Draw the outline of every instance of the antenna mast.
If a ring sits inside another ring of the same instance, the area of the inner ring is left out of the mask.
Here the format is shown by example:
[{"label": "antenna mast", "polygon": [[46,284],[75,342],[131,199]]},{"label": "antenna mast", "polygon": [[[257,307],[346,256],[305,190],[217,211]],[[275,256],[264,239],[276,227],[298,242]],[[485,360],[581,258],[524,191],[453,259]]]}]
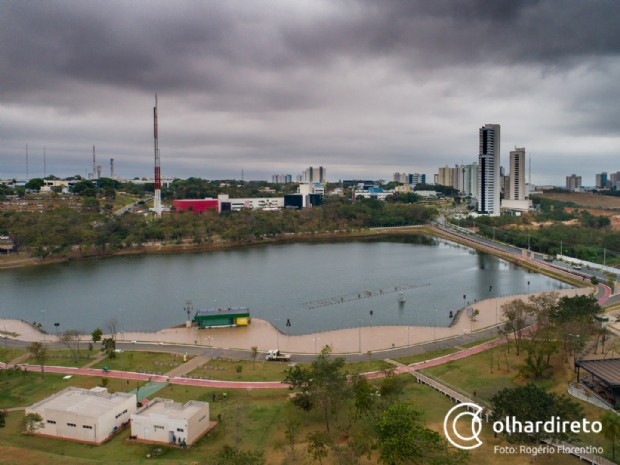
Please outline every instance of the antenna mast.
[{"label": "antenna mast", "polygon": [[161,218],[162,211],[161,204],[161,189],[160,166],[160,154],[158,146],[158,122],[157,99],[157,93],[155,96],[154,119],[154,153],[155,159],[154,200],[154,213],[157,218]]},{"label": "antenna mast", "polygon": [[29,173],[28,156],[28,144],[26,144],[26,170],[27,174],[26,179],[28,182],[29,178]]},{"label": "antenna mast", "polygon": [[44,145],[44,179],[46,176],[46,150]]},{"label": "antenna mast", "polygon": [[93,180],[95,180],[97,176],[95,175],[97,174],[96,167],[96,155],[95,146],[93,146]]},{"label": "antenna mast", "polygon": [[114,167],[114,159],[110,159],[110,165],[111,175],[111,179],[113,179],[115,178]]}]

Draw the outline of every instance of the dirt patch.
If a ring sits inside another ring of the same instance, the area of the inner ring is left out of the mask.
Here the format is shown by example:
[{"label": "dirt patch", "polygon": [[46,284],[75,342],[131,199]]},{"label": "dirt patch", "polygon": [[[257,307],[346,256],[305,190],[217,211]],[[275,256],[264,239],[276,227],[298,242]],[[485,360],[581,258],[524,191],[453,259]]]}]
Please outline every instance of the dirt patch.
[{"label": "dirt patch", "polygon": [[585,210],[594,216],[605,216],[610,218],[611,224],[611,228],[615,230],[620,230],[620,213],[615,211],[599,209],[587,208],[565,208],[565,211],[571,213],[576,210],[580,210],[581,211]]},{"label": "dirt patch", "polygon": [[550,192],[549,193],[537,194],[532,199],[539,197],[566,202],[572,202],[577,205],[589,208],[599,208],[606,209],[613,208],[620,209],[620,197],[614,197],[588,193],[574,193],[568,192],[564,193]]}]

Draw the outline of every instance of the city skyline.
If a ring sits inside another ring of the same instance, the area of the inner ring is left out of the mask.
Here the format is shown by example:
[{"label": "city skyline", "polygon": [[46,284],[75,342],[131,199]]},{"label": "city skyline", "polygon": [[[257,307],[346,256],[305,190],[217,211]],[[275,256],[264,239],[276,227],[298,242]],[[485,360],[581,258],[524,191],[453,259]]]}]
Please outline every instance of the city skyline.
[{"label": "city skyline", "polygon": [[[159,94],[161,167],[163,176],[198,176],[209,179],[239,178],[243,168],[246,179],[269,179],[273,173],[295,173],[304,166],[329,166],[329,180],[378,177],[390,179],[394,172],[425,173],[431,179],[439,166],[470,163],[477,159],[476,128],[492,120],[502,125],[503,161],[508,159],[510,147],[527,147],[532,159],[532,183],[562,185],[567,174],[576,172],[591,186],[597,172],[615,172],[620,133],[616,124],[620,85],[615,77],[620,70],[620,39],[615,26],[620,18],[620,6],[614,3],[548,2],[387,3],[371,2],[262,2],[258,5],[232,1],[204,3],[192,2],[136,4],[116,1],[104,4],[8,3],[0,20],[5,82],[0,90],[3,119],[0,128],[0,177],[26,177],[25,148],[29,144],[29,177],[43,175],[45,146],[47,174],[66,176],[91,171],[91,151],[94,144],[105,175],[108,162],[113,158],[118,177],[147,176],[152,170],[152,95]],[[559,156],[566,172],[556,170]],[[575,23],[580,24],[580,35],[573,33]],[[526,29],[532,32],[525,37],[517,32]]]}]

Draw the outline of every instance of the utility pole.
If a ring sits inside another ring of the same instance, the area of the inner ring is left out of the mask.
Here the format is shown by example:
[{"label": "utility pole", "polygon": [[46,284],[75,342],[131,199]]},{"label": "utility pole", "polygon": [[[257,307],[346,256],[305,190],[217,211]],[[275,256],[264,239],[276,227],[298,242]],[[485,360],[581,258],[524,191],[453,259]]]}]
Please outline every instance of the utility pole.
[{"label": "utility pole", "polygon": [[604,266],[606,266],[606,250],[605,248],[603,249],[604,255]]}]

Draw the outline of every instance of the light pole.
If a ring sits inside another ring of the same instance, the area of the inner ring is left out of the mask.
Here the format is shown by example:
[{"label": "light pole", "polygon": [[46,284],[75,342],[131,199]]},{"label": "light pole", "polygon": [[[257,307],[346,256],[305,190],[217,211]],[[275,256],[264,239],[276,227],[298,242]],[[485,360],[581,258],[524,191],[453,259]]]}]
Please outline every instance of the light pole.
[{"label": "light pole", "polygon": [[527,282],[528,288],[528,295],[530,291],[530,281]]},{"label": "light pole", "polygon": [[361,326],[362,320],[360,319],[358,319],[359,333],[359,351],[361,355]]},{"label": "light pole", "polygon": [[5,374],[6,378],[5,379],[7,383],[8,381],[8,349],[7,345],[8,341],[8,334],[7,327],[5,324],[4,328],[5,350]]},{"label": "light pole", "polygon": [[434,309],[434,327],[433,325],[434,333],[434,340],[436,340],[436,325],[437,313],[437,309]]},{"label": "light pole", "polygon": [[317,340],[320,340],[320,338],[315,338],[313,339],[314,343],[314,351],[315,357],[317,352],[316,345]]},{"label": "light pole", "polygon": [[371,327],[373,326],[372,321],[373,314],[373,310],[370,311],[371,323]]},{"label": "light pole", "polygon": [[124,341],[124,309],[119,309],[119,310],[121,313],[121,340]]},{"label": "light pole", "polygon": [[277,326],[280,319],[278,318],[275,319],[276,324],[275,327],[276,331],[277,343],[277,350],[279,350],[279,331],[278,326]]},{"label": "light pole", "polygon": [[45,314],[46,310],[41,310],[41,311],[43,315],[43,327],[44,343],[45,341],[45,334],[46,336],[45,329],[45,325],[46,327],[45,320]]},{"label": "light pole", "polygon": [[209,341],[207,345],[210,348],[212,345],[212,343],[211,343],[213,339],[213,337],[209,336],[204,339],[208,341]]},{"label": "light pole", "polygon": [[466,296],[465,294],[463,295],[464,303],[463,308],[466,308]]}]

